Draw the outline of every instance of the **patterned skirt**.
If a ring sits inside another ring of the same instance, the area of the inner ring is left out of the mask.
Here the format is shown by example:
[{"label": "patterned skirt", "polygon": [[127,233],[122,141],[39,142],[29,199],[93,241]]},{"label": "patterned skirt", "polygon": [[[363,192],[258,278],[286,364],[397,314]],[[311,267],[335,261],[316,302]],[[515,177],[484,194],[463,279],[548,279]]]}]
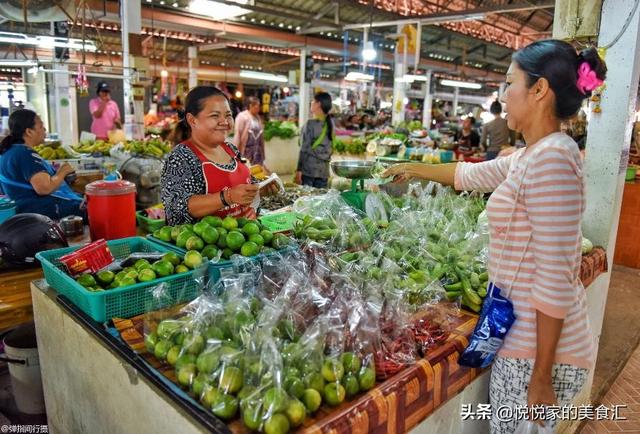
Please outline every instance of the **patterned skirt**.
[{"label": "patterned skirt", "polygon": [[[512,434],[524,419],[520,410],[525,410],[527,403],[528,389],[535,360],[497,357],[491,368],[490,390],[489,390],[492,413],[490,424],[491,434]],[[567,364],[554,364],[552,371],[552,383],[559,406],[569,406],[574,398],[580,391],[587,380],[588,370]],[[555,429],[562,414],[544,418],[545,426]],[[548,408],[546,414],[548,416],[552,408]],[[562,413],[559,408],[557,413]]]}]

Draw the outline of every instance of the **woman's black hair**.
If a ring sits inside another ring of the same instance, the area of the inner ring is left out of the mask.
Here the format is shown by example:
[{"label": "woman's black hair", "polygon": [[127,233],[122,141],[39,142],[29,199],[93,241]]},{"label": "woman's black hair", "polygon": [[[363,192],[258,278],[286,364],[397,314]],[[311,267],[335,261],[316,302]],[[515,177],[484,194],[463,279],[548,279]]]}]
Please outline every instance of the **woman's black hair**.
[{"label": "woman's black hair", "polygon": [[325,120],[327,127],[328,138],[329,137],[331,141],[333,138],[333,123],[331,117],[330,112],[332,108],[332,99],[330,94],[325,92],[319,92],[314,95],[314,100],[320,103],[321,108],[323,112],[326,115]]},{"label": "woman's black hair", "polygon": [[196,116],[204,109],[204,101],[211,97],[220,96],[229,102],[227,95],[224,92],[217,88],[212,86],[196,86],[190,90],[186,97],[183,110],[178,110],[179,121],[172,132],[169,139],[176,145],[189,139],[191,135],[191,128],[187,122],[186,115],[190,113],[194,116]]},{"label": "woman's black hair", "polygon": [[555,95],[555,115],[562,120],[570,118],[577,113],[584,99],[590,97],[592,92],[588,90],[583,93],[577,86],[578,70],[585,61],[599,80],[605,80],[607,71],[605,63],[599,56],[596,49],[592,47],[577,53],[572,45],[563,41],[550,39],[535,42],[517,51],[513,56],[513,60],[528,76],[528,87],[533,86],[539,78],[545,78],[548,82]]},{"label": "woman's black hair", "polygon": [[13,112],[9,118],[9,127],[10,133],[4,138],[0,144],[0,154],[2,154],[8,150],[14,144],[19,143],[23,143],[24,141],[23,137],[27,129],[34,129],[37,115],[34,111],[26,109],[21,109]]}]

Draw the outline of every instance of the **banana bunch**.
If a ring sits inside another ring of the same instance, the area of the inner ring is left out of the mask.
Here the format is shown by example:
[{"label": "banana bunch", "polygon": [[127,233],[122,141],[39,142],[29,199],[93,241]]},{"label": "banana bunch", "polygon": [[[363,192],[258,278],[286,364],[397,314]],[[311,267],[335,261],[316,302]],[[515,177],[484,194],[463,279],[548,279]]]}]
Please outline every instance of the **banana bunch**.
[{"label": "banana bunch", "polygon": [[158,138],[153,138],[148,140],[133,140],[127,141],[124,145],[125,150],[131,153],[150,156],[158,158],[162,158],[167,153],[171,150],[171,143]]},{"label": "banana bunch", "polygon": [[40,144],[42,145],[35,146],[34,149],[40,156],[47,160],[66,159],[71,157],[62,147],[53,145],[48,145]]},{"label": "banana bunch", "polygon": [[94,142],[85,142],[72,146],[73,150],[74,150],[80,153],[88,154],[92,154],[99,153],[108,157],[112,144],[106,141],[101,140],[97,140]]}]

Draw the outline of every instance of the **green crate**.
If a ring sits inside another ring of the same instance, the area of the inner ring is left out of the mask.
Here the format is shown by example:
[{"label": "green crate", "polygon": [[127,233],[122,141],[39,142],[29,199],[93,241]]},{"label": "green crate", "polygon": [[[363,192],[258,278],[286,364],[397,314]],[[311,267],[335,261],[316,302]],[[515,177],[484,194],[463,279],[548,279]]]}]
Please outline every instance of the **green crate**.
[{"label": "green crate", "polygon": [[275,213],[266,215],[259,218],[259,220],[263,226],[264,226],[270,231],[275,233],[292,231],[295,223],[299,218],[298,214],[293,212],[283,212],[279,213]]},{"label": "green crate", "polygon": [[[220,261],[216,262],[209,261],[207,269],[208,277],[208,281],[212,283],[234,272],[234,261],[221,259]],[[186,255],[186,249],[179,248],[174,244],[160,240],[152,235],[147,235],[147,239],[154,243],[171,250],[182,256]],[[273,253],[261,254],[247,258],[252,261],[260,261],[263,259],[275,254],[285,254],[290,252],[294,252],[300,248],[295,243],[291,245]]]},{"label": "green crate", "polygon": [[152,233],[155,231],[167,225],[165,219],[152,219],[145,216],[143,211],[137,211],[136,214],[136,218],[139,227],[143,230],[148,233]]},{"label": "green crate", "polygon": [[[128,318],[144,313],[148,307],[152,306],[156,309],[195,299],[200,291],[198,280],[202,280],[203,271],[195,270],[129,286],[94,292],[89,291],[77,283],[71,276],[67,274],[65,266],[58,261],[60,257],[78,249],[80,247],[70,247],[39,252],[35,256],[41,263],[47,283],[59,293],[67,297],[84,312],[97,322],[105,322],[115,317]],[[141,237],[131,237],[106,242],[113,256],[117,259],[124,259],[134,252],[165,252],[170,251]],[[154,304],[152,292],[155,287],[164,281],[168,286],[169,302],[165,305]]]}]

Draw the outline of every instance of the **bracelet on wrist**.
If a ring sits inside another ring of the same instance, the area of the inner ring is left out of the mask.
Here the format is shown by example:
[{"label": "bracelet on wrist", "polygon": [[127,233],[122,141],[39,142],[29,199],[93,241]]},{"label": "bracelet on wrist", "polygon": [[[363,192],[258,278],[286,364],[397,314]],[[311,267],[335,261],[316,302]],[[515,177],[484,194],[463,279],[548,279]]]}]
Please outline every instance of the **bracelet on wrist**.
[{"label": "bracelet on wrist", "polygon": [[227,201],[225,197],[225,190],[221,190],[223,191],[220,191],[220,198],[222,203],[224,207],[229,207],[230,205]]}]

